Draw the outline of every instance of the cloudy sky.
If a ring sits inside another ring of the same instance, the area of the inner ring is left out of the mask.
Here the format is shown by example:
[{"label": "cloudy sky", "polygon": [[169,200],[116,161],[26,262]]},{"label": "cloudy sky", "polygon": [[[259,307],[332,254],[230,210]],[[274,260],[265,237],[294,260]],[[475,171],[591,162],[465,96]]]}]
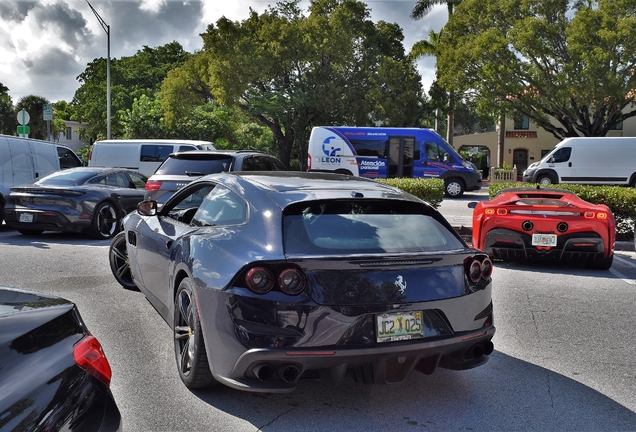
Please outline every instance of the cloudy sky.
[{"label": "cloudy sky", "polygon": [[[0,0],[0,82],[8,88],[14,104],[26,95],[37,95],[54,102],[61,100],[71,101],[79,83],[76,78],[94,58],[107,57],[107,35],[85,0],[42,0],[36,1]],[[202,40],[200,35],[210,23],[214,23],[222,16],[238,21],[246,19],[250,8],[262,12],[276,0],[88,0],[110,29],[110,59],[132,56],[145,45],[154,48],[176,40],[190,53],[202,48]],[[426,37],[431,29],[437,31],[444,25],[447,19],[446,6],[437,6],[423,20],[413,21],[408,17],[416,0],[365,0],[374,21],[396,22],[402,27],[405,38],[404,45],[408,51],[416,41]],[[434,59],[428,58],[417,63],[426,91],[434,79]],[[299,4],[305,11],[310,4],[307,0]]]}]

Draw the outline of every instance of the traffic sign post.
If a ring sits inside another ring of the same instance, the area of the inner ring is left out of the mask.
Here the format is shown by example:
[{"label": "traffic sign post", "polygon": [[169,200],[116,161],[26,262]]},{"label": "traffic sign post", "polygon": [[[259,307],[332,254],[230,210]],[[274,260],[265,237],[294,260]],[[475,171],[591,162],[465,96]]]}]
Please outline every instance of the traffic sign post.
[{"label": "traffic sign post", "polygon": [[18,127],[18,135],[21,137],[28,138],[28,136],[30,129],[27,125],[30,120],[30,116],[26,110],[22,109],[17,115],[18,124],[22,125]]},{"label": "traffic sign post", "polygon": [[52,120],[53,114],[52,104],[43,104],[43,118],[47,123],[47,138],[50,142],[51,140],[50,125],[50,121]]}]

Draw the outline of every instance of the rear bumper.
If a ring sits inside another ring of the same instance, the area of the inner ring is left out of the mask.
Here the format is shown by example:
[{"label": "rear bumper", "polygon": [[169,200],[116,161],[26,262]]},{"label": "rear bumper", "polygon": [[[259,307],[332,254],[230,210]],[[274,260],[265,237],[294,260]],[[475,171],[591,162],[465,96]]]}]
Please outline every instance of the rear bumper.
[{"label": "rear bumper", "polygon": [[587,262],[607,258],[609,254],[605,253],[606,247],[605,242],[598,234],[591,232],[584,232],[558,236],[556,247],[536,247],[531,245],[531,234],[500,228],[489,231],[485,237],[484,248],[485,252],[496,259],[515,260],[535,259],[540,260],[555,260],[571,262]]},{"label": "rear bumper", "polygon": [[252,349],[245,352],[237,361],[231,373],[227,375],[212,373],[219,382],[236,389],[257,392],[292,392],[296,387],[299,378],[315,378],[335,384],[341,381],[347,372],[351,373],[356,382],[368,384],[390,384],[404,381],[414,370],[431,375],[437,367],[456,370],[468,369],[485,364],[494,347],[491,340],[495,332],[494,325],[482,329],[438,340],[414,342],[400,342],[366,348],[344,348],[340,347],[315,349]]},{"label": "rear bumper", "polygon": [[[4,215],[5,223],[11,228],[19,230],[46,231],[81,232],[90,226],[92,220],[82,219],[70,220],[67,216],[62,213],[54,211],[22,210],[4,209]],[[19,222],[19,214],[31,214],[33,218],[31,222]]]}]

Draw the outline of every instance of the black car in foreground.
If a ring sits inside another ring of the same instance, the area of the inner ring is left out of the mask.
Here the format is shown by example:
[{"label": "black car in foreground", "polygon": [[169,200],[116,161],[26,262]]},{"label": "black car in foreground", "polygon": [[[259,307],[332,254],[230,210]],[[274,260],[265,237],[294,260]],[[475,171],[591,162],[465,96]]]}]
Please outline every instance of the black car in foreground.
[{"label": "black car in foreground", "polygon": [[209,386],[219,382],[236,389],[265,392],[294,391],[300,378],[315,378],[338,383],[348,372],[360,383],[397,383],[405,380],[413,370],[431,375],[437,367],[460,370],[483,365],[494,348],[491,340],[495,332],[491,294],[492,262],[485,253],[467,246],[446,220],[432,206],[398,189],[368,179],[336,174],[288,172],[239,172],[208,175],[186,185],[158,210],[156,201],[145,201],[123,220],[124,230],[113,239],[110,251],[113,274],[124,287],[136,285],[173,329],[176,361],[182,381],[190,388]]},{"label": "black car in foreground", "polygon": [[37,235],[44,231],[81,232],[95,239],[109,239],[118,232],[121,219],[129,212],[135,209],[138,203],[143,201],[145,186],[147,178],[138,172],[126,169],[97,167],[79,167],[56,172],[41,178],[32,183],[12,188],[5,207],[4,214],[6,224],[26,235]]},{"label": "black car in foreground", "polygon": [[111,376],[111,369],[98,340],[90,334],[74,304],[66,300],[36,292],[0,286],[0,431],[118,431],[122,428],[121,416],[109,387]]},{"label": "black car in foreground", "polygon": [[154,200],[161,205],[179,189],[197,178],[209,174],[234,171],[287,171],[285,165],[275,157],[262,151],[250,150],[215,150],[211,151],[182,151],[173,153],[162,163],[148,180],[146,187],[145,200]]}]

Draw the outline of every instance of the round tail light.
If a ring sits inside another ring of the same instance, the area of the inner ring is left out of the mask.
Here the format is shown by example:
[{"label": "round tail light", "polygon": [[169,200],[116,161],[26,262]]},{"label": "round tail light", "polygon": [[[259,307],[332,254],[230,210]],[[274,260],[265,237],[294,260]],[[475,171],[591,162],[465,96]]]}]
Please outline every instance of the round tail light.
[{"label": "round tail light", "polygon": [[468,276],[471,281],[471,282],[476,283],[480,280],[482,273],[482,266],[480,262],[476,260],[473,260],[470,264],[468,271]]},{"label": "round tail light", "polygon": [[493,269],[493,264],[490,258],[485,258],[483,262],[481,264],[481,278],[483,279],[487,279],[491,276]]},{"label": "round tail light", "polygon": [[272,273],[268,269],[260,267],[256,267],[249,270],[246,275],[245,280],[248,287],[252,292],[259,294],[264,294],[268,292],[273,288],[274,284],[274,277]]},{"label": "round tail light", "polygon": [[290,269],[282,270],[278,278],[278,284],[281,290],[285,293],[290,295],[294,295],[298,294],[304,290],[305,286],[305,278],[303,273],[299,270],[292,268]]}]

